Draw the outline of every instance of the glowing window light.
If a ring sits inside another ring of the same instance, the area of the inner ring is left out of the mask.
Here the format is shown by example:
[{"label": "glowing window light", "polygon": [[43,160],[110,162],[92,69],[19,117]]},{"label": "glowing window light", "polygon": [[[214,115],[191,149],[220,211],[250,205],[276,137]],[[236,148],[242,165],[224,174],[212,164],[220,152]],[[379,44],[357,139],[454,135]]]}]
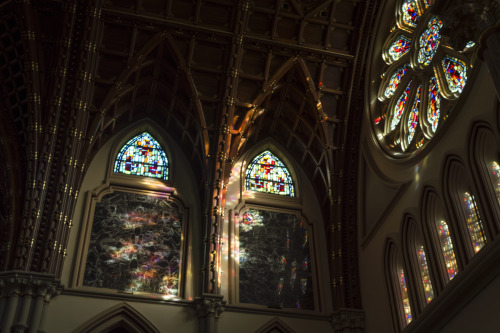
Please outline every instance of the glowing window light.
[{"label": "glowing window light", "polygon": [[441,247],[445,263],[449,279],[453,279],[458,272],[458,268],[455,255],[454,249],[449,230],[447,223],[443,219],[436,224]]},{"label": "glowing window light", "polygon": [[427,65],[431,62],[438,48],[440,42],[441,36],[439,32],[443,25],[441,20],[435,17],[430,20],[428,24],[428,28],[423,32],[419,40],[419,46],[418,55],[417,59],[420,64]]},{"label": "glowing window light", "polygon": [[474,197],[467,192],[465,192],[463,198],[463,205],[466,216],[466,222],[474,249],[475,253],[479,252],[486,242],[484,231],[480,217]]},{"label": "glowing window light", "polygon": [[246,172],[245,183],[246,190],[275,194],[293,197],[295,196],[293,182],[290,173],[282,161],[280,160],[268,150],[266,150],[257,156],[250,162]]},{"label": "glowing window light", "polygon": [[412,108],[407,119],[408,133],[407,141],[409,145],[413,139],[418,123],[418,118],[420,106],[421,86],[419,86],[416,93],[414,102]]},{"label": "glowing window light", "polygon": [[407,87],[398,100],[395,106],[394,107],[393,114],[390,126],[390,130],[394,130],[399,123],[405,106],[407,101],[411,86],[411,82],[410,82]]},{"label": "glowing window light", "polygon": [[417,2],[414,0],[405,0],[402,6],[402,14],[403,22],[409,26],[412,27],[416,27],[417,24],[420,18],[420,14],[419,14]]},{"label": "glowing window light", "polygon": [[409,324],[412,320],[412,316],[409,299],[407,285],[405,276],[404,271],[401,267],[398,272],[399,285],[401,294],[401,297],[404,315],[406,323],[407,324]]},{"label": "glowing window light", "polygon": [[403,77],[407,72],[410,66],[408,64],[396,70],[391,77],[387,86],[384,93],[384,96],[388,98],[392,96],[396,90]]},{"label": "glowing window light", "polygon": [[424,289],[426,299],[427,304],[428,303],[433,300],[434,294],[429,272],[426,256],[423,245],[417,246],[417,257],[420,269],[421,279]]},{"label": "glowing window light", "polygon": [[397,38],[390,46],[388,52],[389,55],[392,61],[395,61],[399,59],[405,55],[409,51],[411,44],[411,40],[404,36],[405,35],[401,35],[397,37]]},{"label": "glowing window light", "polygon": [[164,151],[159,144],[149,133],[145,132],[128,141],[120,150],[115,161],[114,172],[147,177],[167,180],[169,171],[168,160]]},{"label": "glowing window light", "polygon": [[490,163],[490,178],[499,204],[500,206],[500,165],[495,161],[494,161]]},{"label": "glowing window light", "polygon": [[440,110],[441,98],[438,83],[436,77],[432,76],[429,82],[428,102],[427,107],[427,119],[431,126],[433,133],[437,129],[440,116]]},{"label": "glowing window light", "polygon": [[458,59],[453,57],[445,56],[441,62],[443,71],[445,75],[450,91],[455,94],[461,94],[465,85],[467,80],[466,69],[466,64],[462,61]]}]

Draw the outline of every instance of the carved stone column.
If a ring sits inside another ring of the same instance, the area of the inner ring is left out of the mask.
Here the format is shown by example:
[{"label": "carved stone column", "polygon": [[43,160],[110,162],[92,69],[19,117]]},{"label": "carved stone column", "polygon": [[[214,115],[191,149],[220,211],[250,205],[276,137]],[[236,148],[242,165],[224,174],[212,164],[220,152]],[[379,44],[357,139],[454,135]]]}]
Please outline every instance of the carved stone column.
[{"label": "carved stone column", "polygon": [[44,321],[44,315],[50,299],[58,295],[62,288],[53,275],[39,273],[19,271],[0,272],[0,314],[1,332],[37,333],[44,332],[42,325]]},{"label": "carved stone column", "polygon": [[362,310],[348,309],[341,309],[332,314],[331,323],[335,333],[341,332],[344,333],[359,333],[363,332],[364,328],[364,313]]},{"label": "carved stone column", "polygon": [[204,293],[201,297],[195,299],[196,307],[196,311],[199,318],[199,333],[218,333],[218,319],[220,315],[224,310],[224,306],[227,302],[223,300],[223,295],[212,294],[208,294]]}]

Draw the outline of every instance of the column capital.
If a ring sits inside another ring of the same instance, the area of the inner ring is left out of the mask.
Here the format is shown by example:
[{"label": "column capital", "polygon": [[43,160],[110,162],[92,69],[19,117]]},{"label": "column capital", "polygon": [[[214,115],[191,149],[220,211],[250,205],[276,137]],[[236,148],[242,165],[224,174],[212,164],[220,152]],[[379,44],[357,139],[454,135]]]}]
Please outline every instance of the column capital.
[{"label": "column capital", "polygon": [[43,297],[48,301],[52,298],[60,294],[62,290],[62,286],[60,285],[60,281],[56,280],[54,275],[34,272],[16,271],[6,271],[4,272],[0,272],[0,294],[5,295],[5,296],[14,293],[22,295],[30,294],[34,297]]},{"label": "column capital", "polygon": [[223,299],[224,295],[212,294],[205,293],[200,297],[195,298],[195,302],[196,306],[195,310],[199,318],[212,317],[218,318],[224,310],[224,306],[227,302]]}]

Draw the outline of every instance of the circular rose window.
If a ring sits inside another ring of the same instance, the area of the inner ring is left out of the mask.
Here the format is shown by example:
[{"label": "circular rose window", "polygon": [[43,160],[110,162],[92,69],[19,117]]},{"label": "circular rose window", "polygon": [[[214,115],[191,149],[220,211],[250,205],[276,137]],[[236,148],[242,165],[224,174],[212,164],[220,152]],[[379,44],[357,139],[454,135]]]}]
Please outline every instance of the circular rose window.
[{"label": "circular rose window", "polygon": [[378,101],[371,112],[376,137],[385,151],[396,157],[403,157],[411,155],[425,146],[439,130],[449,115],[466,84],[468,75],[472,65],[471,57],[475,46],[473,42],[468,43],[464,50],[457,51],[447,44],[447,38],[441,35],[443,23],[439,15],[432,13],[433,0],[401,0],[396,2],[396,25],[391,30],[382,48],[383,67],[381,73],[381,82],[377,94]]}]

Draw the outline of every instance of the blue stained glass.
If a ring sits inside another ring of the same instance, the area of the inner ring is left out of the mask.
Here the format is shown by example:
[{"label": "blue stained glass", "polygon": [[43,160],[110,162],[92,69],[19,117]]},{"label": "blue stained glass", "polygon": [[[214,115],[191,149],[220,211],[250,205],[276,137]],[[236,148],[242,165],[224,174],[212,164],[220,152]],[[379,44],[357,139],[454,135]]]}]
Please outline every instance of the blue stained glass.
[{"label": "blue stained glass", "polygon": [[432,132],[435,132],[437,128],[440,116],[440,106],[441,98],[439,90],[439,86],[436,77],[432,76],[429,83],[429,89],[427,109],[427,121],[431,124]]},{"label": "blue stained glass", "polygon": [[395,61],[399,59],[406,54],[409,50],[411,45],[411,40],[404,36],[405,35],[401,35],[397,37],[397,38],[391,45],[389,48],[388,52],[390,57],[392,61]]},{"label": "blue stained glass", "polygon": [[419,14],[417,2],[414,0],[405,0],[402,6],[402,10],[403,20],[408,26],[412,27],[416,27],[417,24],[420,18],[420,14]]},{"label": "blue stained glass", "polygon": [[406,64],[395,71],[391,77],[387,86],[384,93],[385,97],[388,98],[392,96],[396,90],[403,77],[407,72],[410,67],[408,64]]},{"label": "blue stained glass", "polygon": [[115,161],[114,172],[147,177],[156,178],[167,180],[169,171],[168,166],[168,160],[164,151],[159,144],[149,133],[145,132],[128,141],[120,150]]},{"label": "blue stained glass", "polygon": [[433,299],[434,295],[427,262],[426,256],[423,245],[417,246],[417,257],[420,268],[421,279],[423,285],[427,304]]},{"label": "blue stained glass", "polygon": [[441,36],[439,31],[442,27],[442,21],[435,17],[430,20],[428,24],[428,28],[423,32],[419,40],[418,61],[420,64],[427,65],[431,62],[438,48],[440,42]]},{"label": "blue stained glass", "polygon": [[467,80],[466,71],[466,66],[464,62],[456,58],[447,56],[442,59],[442,66],[450,91],[455,94],[459,94],[462,92]]},{"label": "blue stained glass", "polygon": [[390,126],[390,130],[394,130],[399,123],[405,106],[407,101],[411,86],[411,82],[410,82],[407,87],[398,100],[395,106],[394,107],[393,114]]},{"label": "blue stained glass", "polygon": [[246,172],[245,181],[246,189],[248,190],[294,197],[294,185],[290,173],[282,161],[269,151],[267,150],[257,156],[250,162]]},{"label": "blue stained glass", "polygon": [[419,86],[417,91],[413,105],[408,117],[407,123],[408,129],[408,144],[410,144],[413,139],[416,129],[418,122],[418,116],[420,107],[421,93],[421,86]]}]

